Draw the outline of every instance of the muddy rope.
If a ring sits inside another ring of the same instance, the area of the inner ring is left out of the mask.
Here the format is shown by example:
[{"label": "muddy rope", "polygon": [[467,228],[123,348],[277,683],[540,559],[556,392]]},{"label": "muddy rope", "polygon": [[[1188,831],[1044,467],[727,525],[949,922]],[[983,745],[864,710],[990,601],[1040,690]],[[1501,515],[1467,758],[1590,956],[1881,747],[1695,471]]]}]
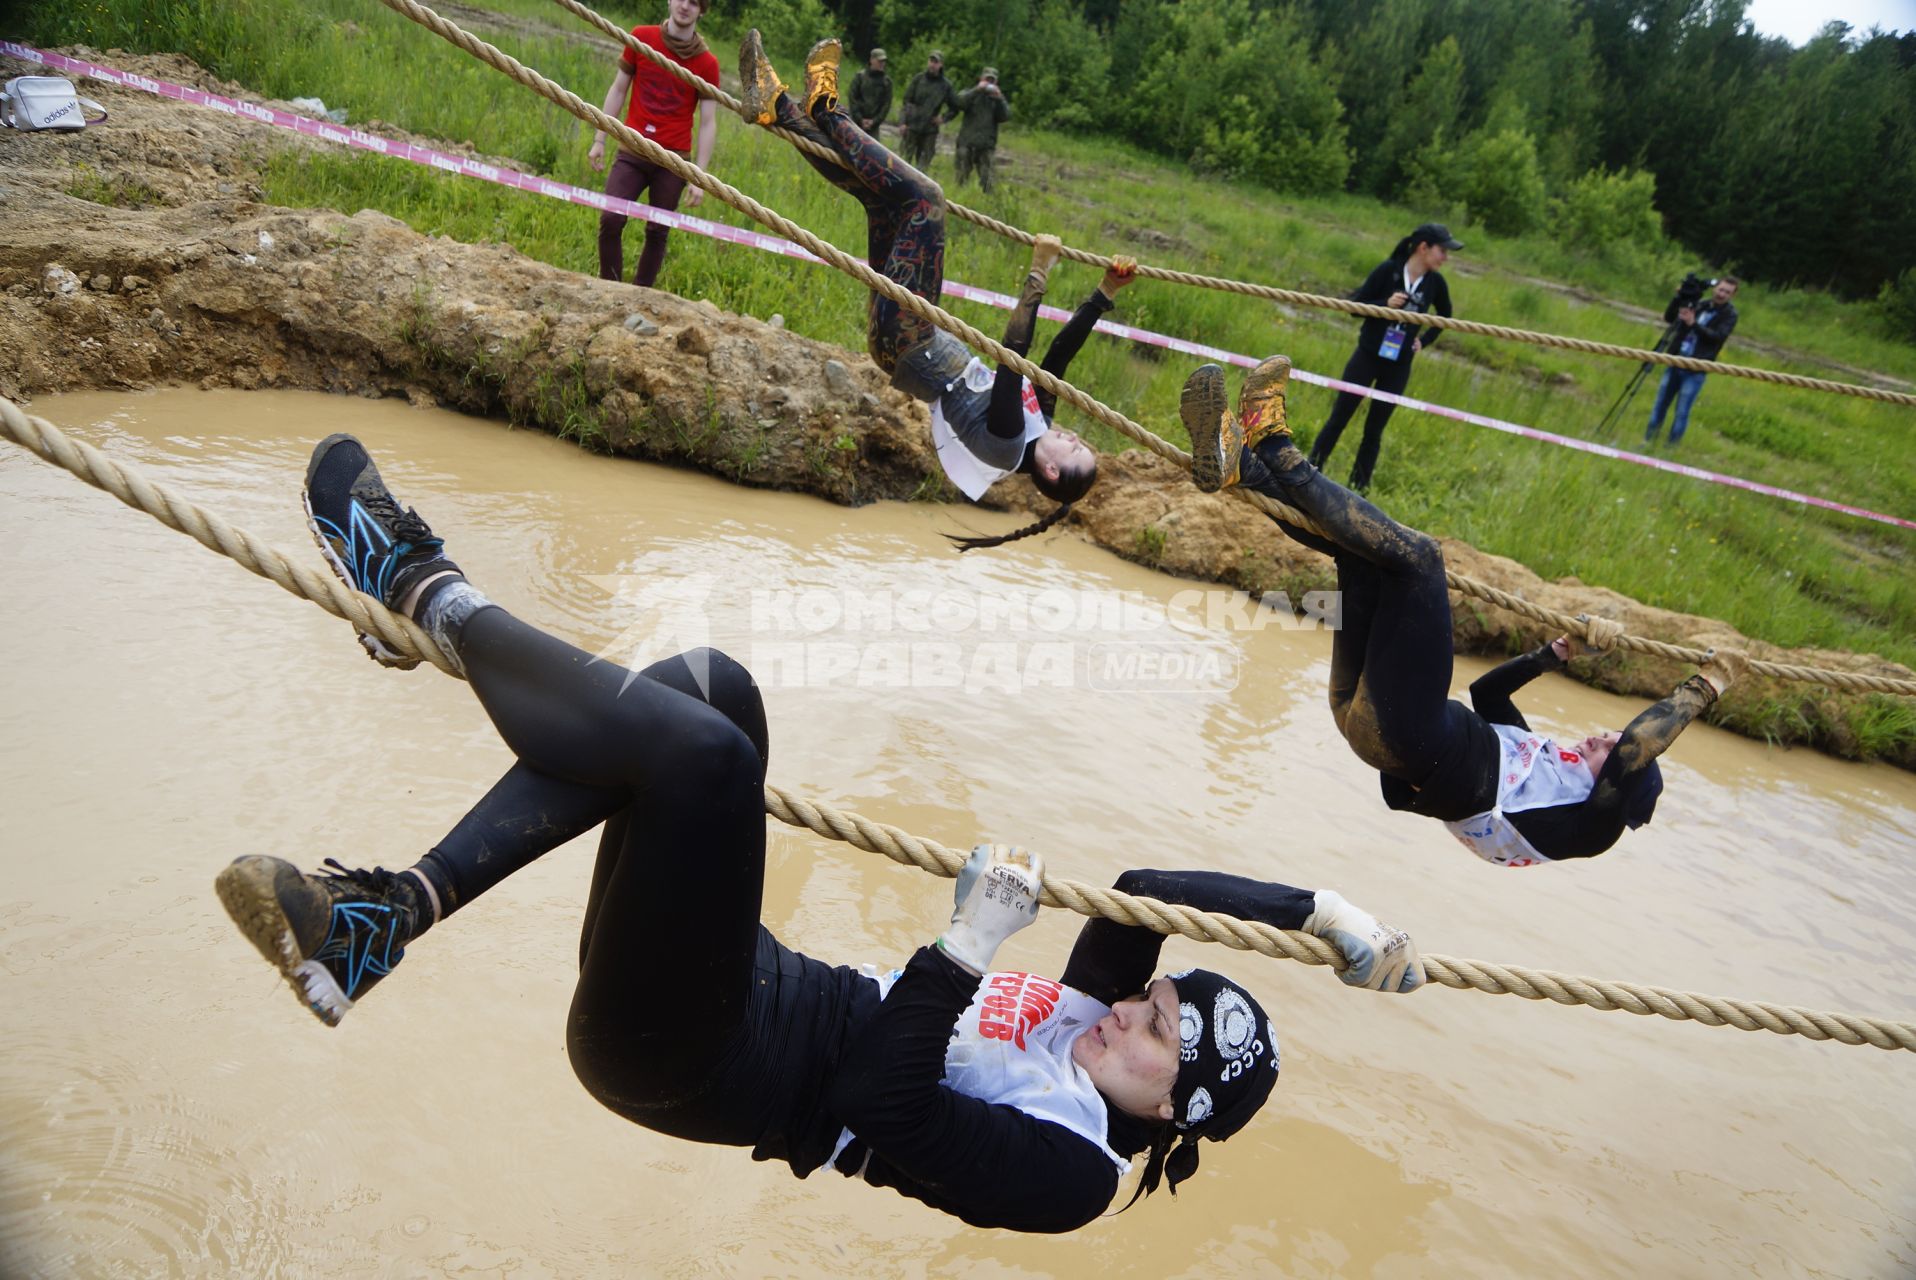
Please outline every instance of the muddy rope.
[{"label": "muddy rope", "polygon": [[[386,5],[614,138],[633,151],[798,244],[867,287],[949,333],[1161,457],[1189,470],[1191,456],[1146,428],[1015,353],[967,323],[872,270],[865,261],[853,257],[671,151],[665,149],[414,0],[380,0]],[[1605,620],[1551,610],[1481,582],[1447,571],[1450,588],[1587,640],[1611,637]],[[1916,681],[1751,660],[1750,671],[1777,679],[1816,683],[1845,690],[1916,696]],[[1625,634],[1614,635],[1613,646],[1680,662],[1701,664],[1710,657],[1709,651]],[[1242,488],[1231,491],[1270,516],[1319,535],[1324,531],[1303,512]]]},{"label": "muddy rope", "polygon": [[[1397,321],[1521,343],[1729,376],[1916,407],[1916,395],[1744,366],[1736,366],[1679,355],[1421,313],[1408,312],[1346,299],[1138,264],[1137,275],[1188,286],[1262,298],[1281,303]],[[635,39],[631,34],[577,0],[553,0],[558,5],[661,68],[702,97],[719,103],[744,119],[741,100]],[[1031,245],[1036,235],[949,200],[946,208],[953,215],[1015,242]],[[771,129],[807,153],[843,165],[843,158],[830,148],[774,125]],[[1110,267],[1113,258],[1065,245],[1065,258],[1101,268]]]},{"label": "muddy rope", "polygon": [[[289,591],[374,634],[397,650],[422,659],[457,677],[444,655],[421,629],[371,597],[351,591],[329,572],[310,567],[311,553],[296,559],[144,477],[132,468],[0,397],[0,434]],[[1916,1053],[1916,1023],[1697,994],[1667,988],[1589,978],[1426,953],[1422,957],[1429,979],[1443,986],[1719,1026]],[[1342,959],[1329,945],[1312,936],[1047,875],[1042,901],[1055,907],[1278,958],[1342,969]],[[783,822],[951,879],[965,861],[964,853],[894,827],[808,800],[766,785],[765,811]]]}]

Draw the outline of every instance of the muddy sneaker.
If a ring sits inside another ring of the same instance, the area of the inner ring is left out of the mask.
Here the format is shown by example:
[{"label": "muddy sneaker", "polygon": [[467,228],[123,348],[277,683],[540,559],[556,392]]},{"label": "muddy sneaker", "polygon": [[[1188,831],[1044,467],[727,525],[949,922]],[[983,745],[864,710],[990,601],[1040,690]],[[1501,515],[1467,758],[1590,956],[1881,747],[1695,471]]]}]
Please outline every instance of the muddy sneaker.
[{"label": "muddy sneaker", "polygon": [[816,105],[822,101],[827,109],[837,106],[839,100],[838,73],[842,49],[838,38],[826,38],[816,43],[808,53],[805,66],[805,98],[802,111],[808,118],[812,116]]},{"label": "muddy sneaker", "polygon": [[1204,364],[1189,376],[1181,393],[1180,414],[1192,444],[1192,476],[1197,487],[1204,492],[1215,492],[1238,483],[1242,438],[1228,407],[1222,368],[1215,364]]},{"label": "muddy sneaker", "polygon": [[746,33],[739,50],[739,74],[741,85],[741,102],[746,118],[760,125],[774,125],[776,118],[776,99],[787,87],[778,77],[764,53],[760,32],[755,27]]},{"label": "muddy sneaker", "polygon": [[230,918],[266,959],[277,967],[304,1004],[327,1025],[337,1025],[354,1003],[390,972],[403,956],[403,944],[414,934],[416,900],[397,874],[383,869],[349,870],[330,858],[325,861],[332,871],[310,876],[280,858],[255,855],[239,858],[216,876],[216,891]]},{"label": "muddy sneaker", "polygon": [[[330,567],[343,582],[396,610],[410,591],[428,576],[459,570],[443,553],[443,544],[413,509],[403,509],[383,483],[369,454],[353,436],[336,433],[318,444],[309,463],[303,498],[309,525]],[[377,662],[406,669],[419,665],[417,659],[397,653],[377,638],[362,633],[358,639]]]},{"label": "muddy sneaker", "polygon": [[1240,389],[1238,403],[1238,425],[1245,447],[1254,448],[1265,439],[1290,433],[1286,418],[1286,393],[1292,365],[1288,356],[1274,355],[1261,362],[1247,377]]}]

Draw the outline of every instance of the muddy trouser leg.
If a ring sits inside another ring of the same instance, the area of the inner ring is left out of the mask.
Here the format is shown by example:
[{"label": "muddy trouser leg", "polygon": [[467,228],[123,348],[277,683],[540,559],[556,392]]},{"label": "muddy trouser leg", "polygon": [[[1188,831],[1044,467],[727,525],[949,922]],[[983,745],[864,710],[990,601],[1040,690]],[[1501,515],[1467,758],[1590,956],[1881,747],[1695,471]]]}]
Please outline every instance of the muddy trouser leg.
[{"label": "muddy trouser leg", "polygon": [[1419,784],[1456,744],[1460,730],[1448,709],[1453,662],[1451,619],[1442,553],[1434,538],[1396,523],[1372,504],[1319,473],[1286,438],[1272,438],[1241,459],[1242,484],[1304,512],[1325,531],[1321,536],[1277,522],[1295,540],[1336,557],[1342,600],[1342,628],[1335,643],[1331,699],[1341,730],[1357,755],[1370,766]]},{"label": "muddy trouser leg", "polygon": [[[1326,423],[1317,436],[1309,456],[1312,464],[1322,468],[1334,449],[1342,433],[1363,397],[1349,391],[1338,393]],[[1377,359],[1360,346],[1351,356],[1339,378],[1343,381],[1356,385],[1368,386],[1376,376]]]},{"label": "muddy trouser leg", "polygon": [[977,152],[975,148],[968,147],[961,142],[955,149],[956,181],[960,187],[970,180],[976,166]]},{"label": "muddy trouser leg", "polygon": [[[457,641],[473,690],[519,763],[432,855],[475,893],[602,817],[608,819],[585,913],[581,971],[567,1036],[576,1072],[601,1101],[634,1118],[704,1089],[745,1028],[757,952],[765,843],[763,797],[766,740],[762,705],[748,674],[725,655],[702,649],[656,665],[642,678],[552,637],[496,608],[486,608],[468,619]],[[647,989],[658,989],[663,1003],[641,998]]]},{"label": "muddy trouser leg", "polygon": [[[604,211],[599,219],[598,246],[601,278],[614,281],[623,280],[622,234],[628,221],[627,215]],[[645,187],[645,177],[638,158],[621,149],[617,153],[607,175],[605,195],[632,202]]]},{"label": "muddy trouser leg", "polygon": [[[1352,489],[1367,489],[1371,482],[1385,428],[1396,406],[1380,399],[1372,399],[1367,413],[1363,435],[1349,480]],[[1407,352],[1397,361],[1379,361],[1373,389],[1393,394],[1402,394],[1409,382],[1411,355]]]},{"label": "muddy trouser leg", "polygon": [[908,131],[903,132],[903,152],[907,160],[916,167],[926,171],[935,157],[937,131]]}]

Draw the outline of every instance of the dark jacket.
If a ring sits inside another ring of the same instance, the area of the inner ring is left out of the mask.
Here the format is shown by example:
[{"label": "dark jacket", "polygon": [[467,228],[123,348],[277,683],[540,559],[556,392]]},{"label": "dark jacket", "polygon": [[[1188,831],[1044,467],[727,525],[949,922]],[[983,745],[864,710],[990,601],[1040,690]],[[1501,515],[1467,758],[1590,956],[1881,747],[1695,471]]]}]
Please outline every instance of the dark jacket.
[{"label": "dark jacket", "polygon": [[[1630,721],[1588,796],[1583,801],[1509,813],[1506,817],[1532,847],[1552,860],[1593,857],[1611,848],[1628,826],[1629,799],[1639,774],[1649,769],[1674,736],[1716,698],[1715,691],[1699,676],[1691,676],[1670,695]],[[1492,724],[1512,725],[1529,733],[1530,728],[1511,696],[1535,678],[1565,665],[1547,643],[1535,651],[1513,658],[1480,677],[1470,688],[1473,710],[1453,700],[1447,705],[1454,720],[1452,742],[1458,744],[1432,777],[1418,787],[1380,772],[1380,782],[1387,807],[1453,822],[1488,810],[1496,803],[1503,748]]]},{"label": "dark jacket", "polygon": [[1679,304],[1674,298],[1664,313],[1665,323],[1678,326],[1667,349],[1671,354],[1683,354],[1682,345],[1686,337],[1695,335],[1694,351],[1687,353],[1699,360],[1715,360],[1722,346],[1736,326],[1738,315],[1733,303],[1715,304],[1707,296],[1696,304],[1694,310],[1699,322],[1693,325],[1684,324],[1678,320]]},{"label": "dark jacket", "polygon": [[[856,1136],[835,1167],[842,1173],[889,1187],[979,1227],[1050,1233],[1074,1230],[1105,1214],[1119,1188],[1118,1167],[1091,1142],[1057,1124],[1005,1105],[963,1095],[941,1084],[948,1041],[981,982],[933,945],[916,952],[887,996],[846,1045],[829,1088],[826,1109]],[[1220,873],[1133,870],[1117,878],[1118,890],[1292,930],[1300,929],[1316,907],[1314,892]],[[1094,919],[1083,925],[1062,977],[1063,984],[1108,1005],[1143,991],[1157,969],[1163,936],[1139,926]],[[1152,1140],[1150,1128],[1109,1104],[1106,1142],[1120,1155],[1133,1156]]]},{"label": "dark jacket", "polygon": [[936,132],[941,111],[948,117],[957,113],[957,93],[950,81],[942,72],[935,76],[925,70],[911,80],[902,100],[901,123],[905,130],[916,133]]},{"label": "dark jacket", "polygon": [[955,100],[963,121],[957,141],[957,146],[972,148],[991,148],[996,146],[999,125],[1009,119],[1010,113],[1008,103],[1002,95],[994,96],[975,86],[957,94]]},{"label": "dark jacket", "polygon": [[855,75],[847,101],[847,109],[854,120],[862,125],[868,119],[874,122],[874,127],[884,122],[889,114],[893,95],[893,84],[887,72],[882,70],[875,71],[867,67]]},{"label": "dark jacket", "polygon": [[[1391,295],[1404,289],[1404,262],[1397,260],[1386,260],[1373,270],[1356,292],[1351,295],[1351,300],[1376,305],[1386,305]],[[1432,270],[1419,279],[1417,290],[1403,309],[1434,313],[1447,318],[1452,315],[1451,302],[1446,281],[1440,272]],[[1359,340],[1360,349],[1376,352],[1391,322],[1380,318],[1366,318],[1362,324]],[[1407,361],[1411,358],[1420,334],[1424,348],[1433,345],[1440,337],[1442,330],[1416,326],[1408,328],[1403,341],[1403,353],[1399,360]]]}]

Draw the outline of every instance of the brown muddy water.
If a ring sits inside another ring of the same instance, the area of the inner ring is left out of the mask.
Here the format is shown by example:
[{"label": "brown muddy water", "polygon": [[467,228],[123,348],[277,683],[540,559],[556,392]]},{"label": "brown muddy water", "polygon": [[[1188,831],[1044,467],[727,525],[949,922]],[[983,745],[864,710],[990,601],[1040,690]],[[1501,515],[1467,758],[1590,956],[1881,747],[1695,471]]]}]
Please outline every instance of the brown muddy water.
[{"label": "brown muddy water", "polygon": [[[210,888],[215,870],[244,852],[403,866],[432,844],[509,760],[464,686],[432,672],[377,669],[337,621],[12,446],[0,449],[0,578],[11,626],[0,697],[6,888],[0,912],[0,1274],[11,1276],[1384,1276],[1907,1276],[1916,1271],[1916,1057],[1435,988],[1406,999],[1344,989],[1326,971],[1172,941],[1166,959],[1241,973],[1275,1015],[1285,1064],[1273,1105],[1185,1186],[1063,1239],[979,1232],[887,1192],[659,1137],[602,1111],[572,1079],[562,1037],[591,844],[563,847],[447,922],[334,1031],[311,1019],[226,921]],[[548,437],[387,401],[183,391],[44,398],[33,409],[281,547],[311,553],[297,497],[310,444],[330,430],[357,431],[493,598],[566,637],[624,659],[709,640],[747,660],[767,687],[774,783],[960,847],[988,837],[1040,848],[1060,874],[1103,883],[1127,865],[1198,865],[1341,890],[1437,952],[1809,1006],[1910,1018],[1909,945],[1916,919],[1916,778],[1694,728],[1672,750],[1658,820],[1597,861],[1513,872],[1480,864],[1431,822],[1392,814],[1334,733],[1323,696],[1329,637],[1231,606],[1180,631],[1157,615],[1192,588],[1059,536],[956,559],[938,533],[1009,528],[1006,515],[918,505],[850,509],[580,452]],[[773,822],[766,921],[788,944],[835,961],[897,963],[940,929],[949,883]],[[1571,737],[1624,723],[1641,705],[1547,677],[1524,698],[1534,723]],[[1020,967],[1061,968],[1076,920],[1051,911],[1002,957]],[[689,999],[664,975],[637,1000]]]}]

